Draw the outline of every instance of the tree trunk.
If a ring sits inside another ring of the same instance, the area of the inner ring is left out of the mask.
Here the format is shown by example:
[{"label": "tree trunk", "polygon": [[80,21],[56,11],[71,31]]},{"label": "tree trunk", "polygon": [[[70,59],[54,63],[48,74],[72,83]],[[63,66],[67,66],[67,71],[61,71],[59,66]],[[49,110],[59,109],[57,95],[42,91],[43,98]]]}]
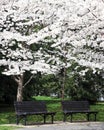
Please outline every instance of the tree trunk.
[{"label": "tree trunk", "polygon": [[65,65],[62,69],[62,101],[64,99],[65,95],[65,89],[66,75],[66,71],[67,61],[67,57],[66,56],[68,51],[66,45],[64,45],[61,47],[63,48],[61,49],[65,51],[63,55],[64,57],[64,61]]},{"label": "tree trunk", "polygon": [[66,68],[63,68],[63,72],[62,83],[62,97],[61,95],[63,101],[65,94],[65,87],[66,75]]},{"label": "tree trunk", "polygon": [[22,101],[23,99],[23,83],[21,81],[19,84],[18,82],[17,95],[17,101]]},{"label": "tree trunk", "polygon": [[23,99],[23,87],[24,89],[23,82],[23,76],[24,78],[23,73],[22,75],[14,76],[14,80],[16,81],[18,85],[17,90],[17,101],[22,101]]},{"label": "tree trunk", "polygon": [[17,90],[17,101],[22,101],[23,99],[23,90],[25,86],[29,83],[34,76],[34,74],[29,78],[25,84],[24,83],[24,73],[20,75],[14,75],[13,77],[17,84],[18,85]]}]

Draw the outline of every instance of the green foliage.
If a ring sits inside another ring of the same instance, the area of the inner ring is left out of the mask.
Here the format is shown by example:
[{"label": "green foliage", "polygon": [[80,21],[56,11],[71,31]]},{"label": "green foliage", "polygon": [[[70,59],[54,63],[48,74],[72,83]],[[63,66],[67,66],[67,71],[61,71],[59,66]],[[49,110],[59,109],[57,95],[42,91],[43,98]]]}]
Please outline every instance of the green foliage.
[{"label": "green foliage", "polygon": [[[34,96],[42,95],[40,96],[49,96],[54,93],[55,94],[59,93],[58,92],[58,86],[56,77],[53,75],[42,75],[40,74],[42,73],[38,72],[29,83],[24,89],[24,100],[27,100],[32,97],[31,96],[35,95]],[[30,76],[29,75],[31,74],[27,73],[25,79],[26,82],[28,80]]]},{"label": "green foliage", "polygon": [[[93,103],[97,101],[100,96],[101,92],[102,90],[103,92],[102,80],[101,75],[97,73],[94,73],[93,75],[93,71],[89,69],[85,74],[86,75],[80,75],[79,72],[82,72],[80,71],[87,69],[84,67],[80,67],[82,66],[78,67],[77,72],[76,70],[72,76],[70,73],[70,71],[72,72],[72,70],[69,70],[71,69],[68,70],[69,72],[66,72],[70,74],[67,78],[66,81],[66,91],[65,89],[66,96],[67,96],[72,100],[87,100]],[[72,69],[72,66],[71,68]]]},{"label": "green foliage", "polygon": [[[78,64],[72,63],[72,66],[65,71],[67,71],[65,81],[65,89],[64,87],[65,97],[66,97],[72,100],[88,100],[92,102],[93,102],[97,101],[101,94],[103,95],[104,93],[104,89],[103,84],[104,86],[104,81],[101,76],[102,75],[97,73],[93,74],[93,71],[89,69],[89,71],[84,74],[86,75],[79,75],[79,72],[87,68],[79,66],[76,71],[75,69],[77,65]],[[49,74],[51,75],[42,75],[41,72],[38,72],[27,85],[23,90],[23,94],[24,100],[31,100],[31,97],[40,95],[41,96],[52,96],[61,97],[62,87],[63,81],[62,83],[63,78],[63,74],[61,71],[57,74],[55,75]],[[16,100],[17,85],[16,84],[11,77],[2,75],[0,75],[1,84],[0,91],[0,100],[8,103],[12,102],[15,100]],[[28,79],[32,76],[31,73],[27,72],[26,71],[24,78],[24,83],[28,81]]]},{"label": "green foliage", "polygon": [[31,44],[30,47],[31,50],[34,51],[38,51],[41,46],[40,44]]},{"label": "green foliage", "polygon": [[33,32],[37,32],[43,28],[43,25],[35,25],[33,31]]}]

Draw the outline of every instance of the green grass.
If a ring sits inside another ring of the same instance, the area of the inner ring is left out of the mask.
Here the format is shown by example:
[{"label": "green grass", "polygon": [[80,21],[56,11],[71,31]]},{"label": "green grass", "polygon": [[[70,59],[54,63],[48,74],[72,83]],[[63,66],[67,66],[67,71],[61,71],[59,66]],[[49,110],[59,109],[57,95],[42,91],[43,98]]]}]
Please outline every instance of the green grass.
[{"label": "green grass", "polygon": [[33,96],[32,98],[36,100],[52,100],[52,97],[40,96]]},{"label": "green grass", "polygon": [[62,99],[60,98],[53,97],[45,96],[33,96],[33,98],[32,96],[33,100],[39,100],[52,101],[56,101],[54,100],[60,101]]},{"label": "green grass", "polygon": [[[55,115],[55,119],[53,120],[58,121],[62,121],[63,119],[62,111],[61,106],[61,99],[49,97],[41,96],[39,96],[35,97],[34,95],[33,100],[45,100],[46,104],[47,102],[47,107],[49,111],[55,111],[58,113]],[[13,104],[12,106],[6,106],[1,104],[0,107],[0,124],[15,124],[16,122],[16,118]],[[97,103],[93,105],[89,106],[91,107],[91,110],[95,110],[99,111],[98,115],[97,116],[97,121],[102,121],[103,123],[104,119],[104,103],[99,103],[101,102]],[[42,122],[43,122],[43,118],[41,116],[33,115],[32,116],[28,116],[28,124],[31,124],[39,122],[39,123]],[[73,120],[76,121],[83,120],[81,121],[86,120],[86,118],[85,114],[77,114],[73,115]],[[51,121],[50,117],[48,117],[47,120],[47,122],[50,122]],[[93,115],[91,118],[92,122],[93,120]],[[20,123],[22,123],[23,125],[23,123],[22,119]],[[67,120],[70,120],[70,116]],[[4,130],[6,130],[5,128]]]},{"label": "green grass", "polygon": [[0,130],[16,130],[17,128],[18,127],[10,126],[0,126]]}]

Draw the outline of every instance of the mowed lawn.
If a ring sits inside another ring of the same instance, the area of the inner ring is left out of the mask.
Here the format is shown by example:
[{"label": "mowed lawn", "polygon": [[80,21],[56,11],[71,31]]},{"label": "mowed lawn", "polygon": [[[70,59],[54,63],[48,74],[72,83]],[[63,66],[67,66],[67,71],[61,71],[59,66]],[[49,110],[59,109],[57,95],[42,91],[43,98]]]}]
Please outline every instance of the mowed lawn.
[{"label": "mowed lawn", "polygon": [[0,130],[14,130],[18,128],[19,127],[11,126],[4,126],[0,125]]},{"label": "mowed lawn", "polygon": [[[47,107],[49,111],[54,111],[58,113],[55,116],[54,121],[63,121],[63,117],[61,105],[61,99],[49,97],[41,96],[36,96],[38,97],[33,97],[32,101],[33,100],[45,100],[47,104]],[[13,104],[11,105],[4,104],[0,104],[0,125],[5,124],[16,124],[16,119],[15,112]],[[99,112],[97,116],[97,121],[99,121],[103,122],[104,120],[104,103],[102,102],[97,102],[96,104],[92,105],[90,105],[91,110],[97,110]],[[33,116],[28,116],[28,120],[27,123],[30,124],[37,123],[41,123],[43,122],[43,118],[41,116],[31,115]],[[84,114],[75,114],[73,117],[73,121],[86,121],[86,115]],[[47,119],[47,122],[50,122],[51,120],[51,119],[49,116]],[[91,117],[91,121],[93,121],[93,114]],[[22,119],[20,123],[23,124],[23,123]],[[70,121],[70,119],[67,119],[67,121]],[[3,129],[6,130],[10,130],[8,129]],[[0,128],[0,130],[4,130],[2,129]]]}]

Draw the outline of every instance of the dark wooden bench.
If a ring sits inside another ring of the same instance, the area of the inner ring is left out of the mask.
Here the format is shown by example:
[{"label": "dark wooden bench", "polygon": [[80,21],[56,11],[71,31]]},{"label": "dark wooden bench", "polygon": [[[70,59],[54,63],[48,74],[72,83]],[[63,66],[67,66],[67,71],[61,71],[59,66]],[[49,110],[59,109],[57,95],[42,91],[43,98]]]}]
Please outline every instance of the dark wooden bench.
[{"label": "dark wooden bench", "polygon": [[68,116],[72,117],[70,119],[71,123],[72,121],[73,114],[82,113],[82,114],[86,114],[87,118],[87,121],[91,120],[89,119],[91,114],[93,114],[95,118],[94,119],[96,122],[96,116],[98,112],[96,111],[91,111],[90,109],[89,102],[87,101],[63,101],[61,102],[64,116],[63,121],[65,122]]},{"label": "dark wooden bench", "polygon": [[49,114],[51,116],[51,120],[53,124],[53,119],[55,114],[57,113],[55,112],[48,112],[47,110],[46,103],[43,101],[23,101],[21,102],[14,102],[15,109],[16,115],[16,123],[19,124],[19,121],[22,119],[24,119],[24,125],[26,125],[26,120],[28,115],[41,115],[43,117],[44,121],[45,124],[46,122],[46,118]]}]

